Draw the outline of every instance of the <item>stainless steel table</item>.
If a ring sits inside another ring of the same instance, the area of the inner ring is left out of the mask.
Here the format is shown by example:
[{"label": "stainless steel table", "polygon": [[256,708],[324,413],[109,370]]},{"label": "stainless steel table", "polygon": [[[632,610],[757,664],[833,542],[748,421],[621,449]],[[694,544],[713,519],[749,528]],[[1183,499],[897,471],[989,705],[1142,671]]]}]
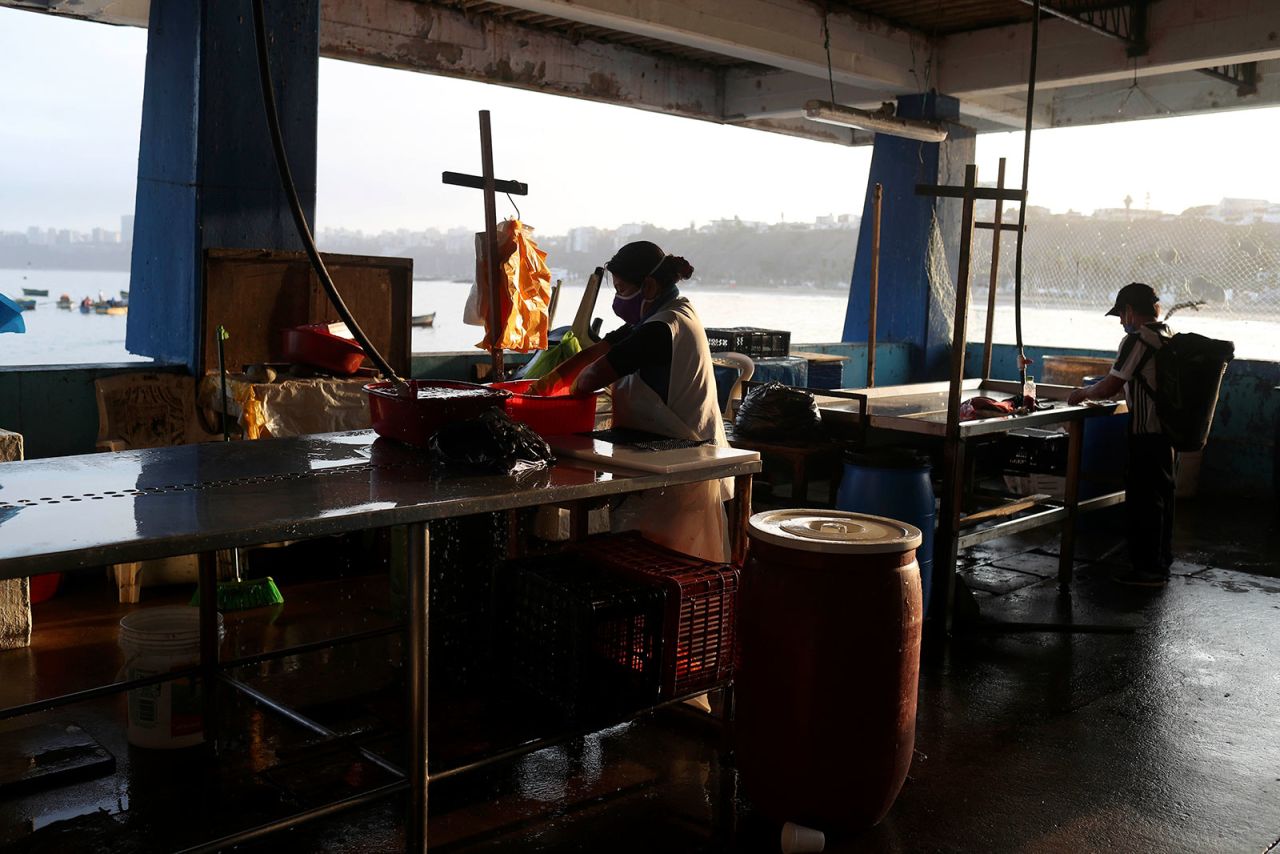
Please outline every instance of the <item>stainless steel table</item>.
[{"label": "stainless steel table", "polygon": [[[410,737],[409,768],[401,771],[380,758],[369,757],[398,774],[398,781],[355,797],[218,839],[192,850],[216,850],[408,789],[409,811],[406,838],[408,851],[427,851],[427,699],[429,567],[428,520],[602,497],[724,477],[738,478],[740,494],[749,501],[750,476],[761,469],[758,461],[719,462],[701,470],[666,474],[615,471],[569,462],[523,476],[459,475],[432,470],[423,453],[362,431],[255,442],[216,443],[0,464],[0,580],[189,553],[200,553],[201,653],[199,666],[139,680],[122,682],[0,710],[0,719],[35,712],[167,680],[199,676],[205,686],[226,683],[315,732],[324,729],[231,678],[229,668],[300,652],[301,646],[232,660],[218,660],[215,550],[392,526],[405,526],[409,545],[407,574]],[[205,688],[206,721],[214,721],[215,690]]]},{"label": "stainless steel table", "polygon": [[[1121,503],[1125,499],[1123,490],[1079,500],[1079,484],[1083,445],[1083,424],[1088,419],[1126,413],[1124,402],[1070,406],[1065,401],[1072,388],[1039,384],[1037,396],[1050,407],[1023,415],[960,421],[951,410],[957,399],[982,396],[1004,401],[1020,392],[1016,383],[996,380],[965,379],[954,390],[950,381],[834,391],[826,396],[813,389],[824,423],[847,436],[860,437],[870,431],[936,439],[944,444],[943,489],[935,558],[935,571],[947,570],[940,592],[944,598],[942,618],[948,632],[952,622],[956,560],[960,549],[1057,522],[1063,523],[1059,560],[1059,584],[1064,593],[1069,589],[1072,578],[1076,518],[1079,513]],[[1065,424],[1068,437],[1068,457],[1063,500],[1024,516],[963,531],[962,520],[966,463],[971,439],[1026,427],[1046,427]]]}]

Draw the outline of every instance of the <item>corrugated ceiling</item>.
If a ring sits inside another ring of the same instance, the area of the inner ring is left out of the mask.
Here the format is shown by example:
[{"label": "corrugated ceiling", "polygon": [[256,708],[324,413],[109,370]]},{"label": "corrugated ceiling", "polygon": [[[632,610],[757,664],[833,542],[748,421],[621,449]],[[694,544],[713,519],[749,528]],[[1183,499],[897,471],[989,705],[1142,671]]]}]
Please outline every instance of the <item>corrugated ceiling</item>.
[{"label": "corrugated ceiling", "polygon": [[928,35],[943,35],[1030,21],[1032,13],[1031,7],[1020,0],[832,0],[829,7],[871,15],[901,27],[912,29]]}]

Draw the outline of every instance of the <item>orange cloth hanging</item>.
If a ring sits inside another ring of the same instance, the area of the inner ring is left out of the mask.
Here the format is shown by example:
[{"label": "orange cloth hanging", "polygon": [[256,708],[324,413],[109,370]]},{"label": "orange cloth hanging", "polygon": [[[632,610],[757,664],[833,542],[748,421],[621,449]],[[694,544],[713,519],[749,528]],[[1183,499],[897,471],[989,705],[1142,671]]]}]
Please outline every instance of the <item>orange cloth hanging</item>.
[{"label": "orange cloth hanging", "polygon": [[[516,219],[509,219],[497,225],[497,242],[503,280],[500,284],[500,334],[497,342],[503,348],[520,352],[546,349],[549,318],[548,312],[551,293],[551,274],[546,262],[546,253],[539,249],[531,235],[533,229]],[[485,234],[476,235],[477,255],[478,310],[485,323],[485,339],[476,346],[491,350],[494,338],[490,323],[489,302],[492,291],[488,286],[488,267],[485,256]]]}]

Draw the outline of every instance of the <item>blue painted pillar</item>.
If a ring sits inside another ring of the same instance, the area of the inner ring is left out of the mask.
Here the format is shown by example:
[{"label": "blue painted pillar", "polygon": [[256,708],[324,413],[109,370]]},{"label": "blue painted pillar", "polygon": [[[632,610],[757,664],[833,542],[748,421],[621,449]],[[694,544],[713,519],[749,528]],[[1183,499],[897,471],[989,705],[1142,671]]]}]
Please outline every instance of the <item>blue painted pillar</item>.
[{"label": "blue painted pillar", "polygon": [[[877,331],[877,342],[905,342],[914,345],[911,373],[912,382],[946,378],[954,304],[954,281],[960,229],[960,201],[915,195],[916,184],[963,184],[965,165],[974,161],[975,132],[958,125],[959,103],[955,98],[931,93],[898,97],[898,116],[950,122],[948,139],[942,143],[925,143],[883,134],[876,134],[843,333],[844,342],[867,340],[874,184],[883,185]],[[943,293],[931,293],[929,271],[931,242],[938,238],[952,285]]]},{"label": "blue painted pillar", "polygon": [[[150,9],[126,346],[130,352],[198,368],[203,254],[205,248],[301,249],[275,166],[260,92],[250,0],[152,0]],[[291,169],[309,221],[314,223],[319,0],[293,0],[266,4],[272,75]]]}]

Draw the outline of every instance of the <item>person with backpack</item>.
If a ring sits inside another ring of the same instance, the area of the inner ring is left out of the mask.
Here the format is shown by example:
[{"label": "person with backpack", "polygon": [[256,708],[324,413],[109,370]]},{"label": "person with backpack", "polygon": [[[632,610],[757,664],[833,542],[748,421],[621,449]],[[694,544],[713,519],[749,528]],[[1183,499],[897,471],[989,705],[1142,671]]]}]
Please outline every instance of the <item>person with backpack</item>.
[{"label": "person with backpack", "polygon": [[1130,568],[1113,575],[1113,580],[1126,585],[1160,587],[1168,582],[1172,559],[1172,538],[1175,504],[1176,451],[1162,424],[1157,399],[1159,384],[1156,355],[1173,336],[1166,324],[1159,322],[1160,304],[1154,289],[1149,284],[1134,282],[1121,288],[1107,316],[1117,316],[1126,331],[1115,362],[1107,376],[1092,386],[1075,389],[1067,400],[1072,406],[1088,400],[1113,400],[1123,388],[1130,415],[1125,501]]}]

